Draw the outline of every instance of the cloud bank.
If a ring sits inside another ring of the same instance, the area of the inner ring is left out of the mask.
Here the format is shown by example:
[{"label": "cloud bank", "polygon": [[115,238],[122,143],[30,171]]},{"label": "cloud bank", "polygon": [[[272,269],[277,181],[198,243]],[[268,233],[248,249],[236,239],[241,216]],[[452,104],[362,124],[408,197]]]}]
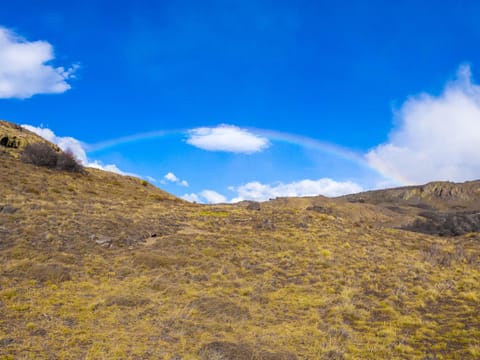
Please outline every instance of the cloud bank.
[{"label": "cloud bank", "polygon": [[97,160],[91,161],[87,158],[86,152],[83,143],[72,137],[62,137],[56,136],[54,132],[50,129],[41,127],[37,127],[29,125],[22,125],[22,127],[30,131],[59,146],[64,151],[70,150],[77,160],[84,166],[112,172],[124,175],[138,176],[137,175],[124,172],[118,168],[115,164],[103,164]]},{"label": "cloud bank", "polygon": [[392,177],[406,184],[418,184],[436,180],[464,181],[480,178],[480,86],[473,83],[470,67],[466,65],[459,67],[457,79],[447,84],[442,93],[438,96],[424,94],[408,99],[395,115],[397,125],[392,132],[387,143],[379,145],[366,154],[366,159],[370,165],[388,177]]},{"label": "cloud bank", "polygon": [[189,144],[204,150],[211,151],[218,151],[250,154],[261,151],[269,147],[269,141],[265,138],[254,134],[245,129],[240,128],[232,125],[220,125],[216,127],[202,127],[193,129],[188,131],[188,137],[186,141]]},{"label": "cloud bank", "polygon": [[264,184],[257,181],[247,183],[238,187],[230,187],[229,190],[236,193],[234,197],[229,200],[223,195],[213,190],[205,190],[197,194],[193,193],[182,196],[183,199],[193,202],[224,203],[228,202],[232,203],[245,200],[264,201],[279,197],[290,197],[313,196],[322,195],[331,197],[360,192],[364,189],[359,185],[350,181],[340,182],[327,178],[315,180],[306,179],[285,184],[281,183],[273,184]]},{"label": "cloud bank", "polygon": [[25,99],[37,94],[63,93],[71,88],[67,81],[74,77],[74,73],[79,65],[74,65],[68,68],[62,67],[54,67],[49,64],[55,57],[52,45],[45,41],[36,41],[30,42],[22,38],[13,32],[3,27],[0,27],[0,98],[16,98]]},{"label": "cloud bank", "polygon": [[363,190],[361,186],[351,181],[340,182],[327,178],[323,178],[316,180],[306,179],[285,184],[281,183],[273,185],[267,184],[263,184],[259,182],[250,182],[233,189],[238,194],[230,202],[236,202],[246,200],[264,201],[278,197],[290,197],[313,196],[322,195],[332,197],[353,193],[361,192]]}]

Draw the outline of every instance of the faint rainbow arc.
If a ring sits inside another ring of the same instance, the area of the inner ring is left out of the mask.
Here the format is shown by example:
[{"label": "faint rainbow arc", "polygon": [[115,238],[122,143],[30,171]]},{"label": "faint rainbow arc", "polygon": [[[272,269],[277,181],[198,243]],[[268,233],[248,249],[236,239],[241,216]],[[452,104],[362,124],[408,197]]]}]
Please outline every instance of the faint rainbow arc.
[{"label": "faint rainbow arc", "polygon": [[252,132],[263,136],[269,139],[293,144],[318,151],[327,153],[354,163],[360,166],[373,171],[380,175],[394,184],[401,186],[412,185],[411,181],[398,174],[393,174],[384,167],[380,168],[372,165],[368,162],[364,153],[359,153],[337,145],[297,134],[281,132],[274,130],[251,128],[247,128]]},{"label": "faint rainbow arc", "polygon": [[85,144],[87,152],[93,152],[105,150],[111,148],[122,145],[132,143],[139,141],[149,140],[159,138],[177,133],[181,133],[185,130],[161,130],[159,131],[155,131],[135,134],[107,140],[100,142],[92,144]]},{"label": "faint rainbow arc", "polygon": [[[330,154],[334,156],[354,163],[360,166],[374,171],[387,179],[402,185],[410,184],[408,180],[403,178],[397,174],[393,175],[383,169],[379,169],[369,164],[365,157],[365,155],[340,146],[301,135],[273,130],[249,127],[243,129],[246,129],[255,135],[264,137],[271,141],[283,142],[318,151]],[[105,150],[114,147],[136,142],[156,139],[170,135],[179,134],[187,135],[191,129],[175,129],[171,130],[162,130],[135,134],[108,140],[92,144],[85,144],[86,152],[93,152]]]}]

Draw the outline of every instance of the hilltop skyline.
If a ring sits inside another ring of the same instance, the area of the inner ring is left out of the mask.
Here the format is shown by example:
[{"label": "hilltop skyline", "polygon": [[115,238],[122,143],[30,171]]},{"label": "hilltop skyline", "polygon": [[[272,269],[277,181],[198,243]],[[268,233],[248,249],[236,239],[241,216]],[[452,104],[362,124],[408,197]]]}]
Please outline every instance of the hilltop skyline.
[{"label": "hilltop skyline", "polygon": [[37,4],[8,3],[0,15],[0,118],[22,124],[65,148],[69,147],[84,164],[143,177],[163,189],[193,202],[228,202],[246,199],[263,200],[277,196],[338,195],[382,187],[423,183],[434,180],[464,181],[480,178],[480,155],[475,147],[480,140],[480,89],[475,81],[480,53],[474,45],[479,41],[480,28],[474,16],[480,9],[476,2],[432,2],[392,4],[352,1],[340,4],[276,2],[199,2],[168,3],[147,1],[121,6],[107,0],[85,5],[48,1]]}]

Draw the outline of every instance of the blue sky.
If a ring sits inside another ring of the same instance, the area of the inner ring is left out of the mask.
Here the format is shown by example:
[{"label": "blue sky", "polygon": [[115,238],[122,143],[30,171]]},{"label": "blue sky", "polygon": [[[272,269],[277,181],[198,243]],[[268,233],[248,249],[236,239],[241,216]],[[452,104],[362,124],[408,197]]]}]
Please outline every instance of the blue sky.
[{"label": "blue sky", "polygon": [[475,148],[480,140],[480,92],[475,82],[480,53],[479,3],[475,1],[242,1],[156,1],[114,2],[17,1],[3,4],[0,16],[0,118],[34,127],[51,139],[73,149],[84,163],[151,179],[159,187],[190,200],[210,202],[250,199],[263,200],[274,196],[326,194],[330,196],[367,189],[440,180],[462,181],[480,178],[480,156]]}]

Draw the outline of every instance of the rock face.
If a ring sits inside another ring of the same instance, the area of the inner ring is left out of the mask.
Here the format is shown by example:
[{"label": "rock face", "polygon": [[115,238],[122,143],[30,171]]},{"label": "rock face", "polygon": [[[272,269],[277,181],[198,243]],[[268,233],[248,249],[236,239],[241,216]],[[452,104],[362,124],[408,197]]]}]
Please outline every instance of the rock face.
[{"label": "rock face", "polygon": [[39,142],[44,143],[48,141],[30,131],[16,124],[1,120],[0,121],[0,151],[8,152],[15,157],[18,157],[26,145]]},{"label": "rock face", "polygon": [[3,136],[0,140],[0,145],[9,148],[19,148],[21,144],[22,143],[20,139],[19,139],[15,136],[11,137],[7,136]]},{"label": "rock face", "polygon": [[357,203],[366,203],[378,205],[387,204],[399,206],[410,206],[425,209],[448,210],[473,210],[480,209],[480,180],[461,183],[445,182],[434,182],[419,186],[413,186],[382,190],[370,191],[358,194],[349,195],[340,197],[350,202]]},{"label": "rock face", "polygon": [[434,182],[419,186],[414,186],[383,190],[373,191],[340,197],[352,203],[372,204],[384,209],[384,211],[391,211],[410,219],[408,223],[395,226],[407,230],[434,235],[447,236],[457,236],[472,232],[480,232],[480,180],[461,183],[445,182]]},{"label": "rock face", "polygon": [[413,224],[404,227],[404,229],[433,235],[448,236],[457,236],[472,232],[476,232],[480,231],[480,212],[456,212],[452,213],[430,212],[423,212],[419,214],[422,218],[414,221]]}]

